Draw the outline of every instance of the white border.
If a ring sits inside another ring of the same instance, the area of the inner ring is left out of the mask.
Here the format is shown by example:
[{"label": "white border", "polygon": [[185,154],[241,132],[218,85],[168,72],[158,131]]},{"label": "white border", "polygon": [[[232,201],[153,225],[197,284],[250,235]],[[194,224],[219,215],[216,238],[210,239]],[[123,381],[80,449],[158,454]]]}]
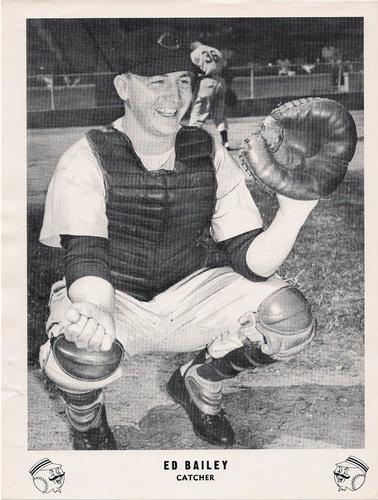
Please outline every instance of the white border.
[{"label": "white border", "polygon": [[[378,11],[376,2],[243,2],[203,0],[159,1],[159,17],[196,17],[365,16],[365,104],[366,246],[366,448],[362,450],[279,450],[135,451],[87,452],[58,451],[46,453],[53,460],[64,465],[67,479],[61,494],[49,494],[60,499],[160,498],[167,499],[191,498],[244,499],[378,498],[377,407],[377,358],[378,292],[376,192],[377,179],[375,159],[377,109],[376,104],[378,65]],[[41,498],[41,494],[33,486],[27,471],[44,453],[27,450],[26,295],[26,81],[26,55],[25,18],[130,17],[152,17],[157,11],[157,1],[73,0],[58,1],[36,0],[25,1],[7,0],[3,2],[2,28],[3,32],[3,87],[2,92],[3,116],[3,233],[4,237],[3,262],[3,334],[2,338],[3,402],[2,443],[3,457],[3,499]],[[228,472],[219,472],[215,482],[178,483],[174,471],[163,471],[163,459],[228,459]],[[337,492],[332,474],[334,464],[349,454],[355,454],[370,466],[365,486],[356,492]]]}]

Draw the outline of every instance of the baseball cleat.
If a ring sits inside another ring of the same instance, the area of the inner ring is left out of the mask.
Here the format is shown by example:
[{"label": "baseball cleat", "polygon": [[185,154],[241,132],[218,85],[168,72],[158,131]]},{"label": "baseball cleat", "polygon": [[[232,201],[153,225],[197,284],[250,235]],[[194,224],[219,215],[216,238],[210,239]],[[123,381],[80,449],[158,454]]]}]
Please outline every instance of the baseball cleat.
[{"label": "baseball cleat", "polygon": [[234,432],[222,409],[213,414],[206,413],[200,410],[198,406],[193,401],[186,387],[185,380],[181,373],[179,367],[172,375],[166,386],[167,391],[173,400],[184,408],[191,421],[195,434],[204,440],[214,445],[226,447],[232,447],[234,440]]}]

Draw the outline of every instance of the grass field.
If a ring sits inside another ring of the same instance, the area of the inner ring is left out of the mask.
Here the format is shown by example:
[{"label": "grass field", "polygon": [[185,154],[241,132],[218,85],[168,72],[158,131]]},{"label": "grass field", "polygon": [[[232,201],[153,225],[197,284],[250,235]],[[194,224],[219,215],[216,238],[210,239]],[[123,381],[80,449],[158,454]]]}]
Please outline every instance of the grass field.
[{"label": "grass field", "polygon": [[[318,334],[310,348],[288,363],[274,365],[252,373],[245,373],[227,383],[225,406],[238,435],[236,447],[246,448],[363,447],[364,383],[363,363],[364,349],[364,269],[363,112],[354,112],[359,138],[356,154],[344,182],[330,197],[321,201],[302,230],[294,249],[279,272],[284,278],[294,279],[312,303],[318,320]],[[70,448],[69,435],[62,408],[53,390],[45,391],[37,365],[38,346],[45,340],[44,331],[50,285],[62,275],[61,251],[41,246],[38,242],[45,192],[56,162],[61,153],[81,135],[85,129],[72,129],[30,130],[28,134],[28,266],[29,289],[28,315],[29,335],[29,447],[35,449]],[[183,410],[172,403],[164,389],[165,382],[176,365],[188,359],[188,354],[138,355],[127,363],[125,376],[108,390],[109,418],[121,447],[134,449],[149,448],[210,448],[194,435]],[[262,213],[265,223],[269,223],[275,212],[277,202],[250,181],[249,186]],[[237,145],[261,119],[256,117],[230,120],[230,140]],[[48,422],[52,435],[38,432]],[[341,421],[344,432],[339,433]]]}]

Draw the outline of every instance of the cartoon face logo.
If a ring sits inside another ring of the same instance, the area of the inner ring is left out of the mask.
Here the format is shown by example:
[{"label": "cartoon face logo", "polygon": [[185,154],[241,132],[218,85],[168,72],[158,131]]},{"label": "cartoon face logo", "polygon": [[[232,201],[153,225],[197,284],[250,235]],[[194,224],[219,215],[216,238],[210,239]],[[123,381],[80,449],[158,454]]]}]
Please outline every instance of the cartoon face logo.
[{"label": "cartoon face logo", "polygon": [[334,476],[334,480],[338,487],[338,491],[342,490],[344,491],[347,489],[354,491],[360,488],[364,483],[366,478],[366,474],[369,468],[366,464],[359,459],[353,456],[349,456],[344,462],[337,463],[335,468],[333,472]]},{"label": "cartoon face logo", "polygon": [[29,471],[33,479],[33,482],[36,488],[43,493],[55,492],[59,491],[60,492],[65,480],[65,473],[62,468],[62,465],[51,462],[48,458],[44,458],[35,464]]}]

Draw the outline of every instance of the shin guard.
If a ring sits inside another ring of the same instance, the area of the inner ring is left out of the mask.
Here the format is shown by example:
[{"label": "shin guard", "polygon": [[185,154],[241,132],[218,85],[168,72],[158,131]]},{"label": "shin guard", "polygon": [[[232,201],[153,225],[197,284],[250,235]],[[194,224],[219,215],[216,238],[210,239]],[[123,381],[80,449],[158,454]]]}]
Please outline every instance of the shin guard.
[{"label": "shin guard", "polygon": [[59,393],[65,404],[65,412],[72,427],[76,430],[82,432],[98,427],[101,423],[101,416],[104,403],[103,390],[95,390],[83,393],[75,393],[64,391],[59,388]]}]

